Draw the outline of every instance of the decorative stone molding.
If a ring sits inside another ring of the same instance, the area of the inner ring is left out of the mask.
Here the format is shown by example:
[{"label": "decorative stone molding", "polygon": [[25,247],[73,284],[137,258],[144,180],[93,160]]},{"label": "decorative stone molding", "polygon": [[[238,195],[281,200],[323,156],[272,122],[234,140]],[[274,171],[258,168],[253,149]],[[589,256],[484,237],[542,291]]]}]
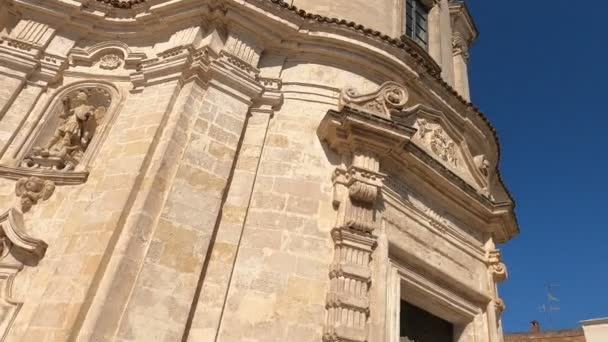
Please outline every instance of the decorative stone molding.
[{"label": "decorative stone molding", "polygon": [[133,52],[126,43],[118,41],[104,41],[85,48],[75,47],[70,50],[69,57],[70,64],[73,66],[92,66],[96,63],[99,63],[99,67],[103,69],[112,70],[116,69],[122,66],[127,69],[134,69],[145,60],[147,54],[138,52]]},{"label": "decorative stone molding", "polygon": [[103,69],[112,70],[117,68],[122,64],[122,60],[118,55],[114,54],[108,54],[103,56],[102,56],[99,61],[99,67]]},{"label": "decorative stone molding", "polygon": [[234,70],[238,70],[244,72],[248,76],[254,78],[258,75],[260,71],[255,67],[249,63],[242,59],[225,51],[221,51],[219,61],[225,64],[230,68]]},{"label": "decorative stone molding", "polygon": [[57,186],[66,185],[78,185],[86,182],[88,177],[89,172],[78,172],[74,171],[70,172],[57,172],[49,170],[24,168],[20,167],[9,167],[0,165],[0,178],[3,178],[13,180],[18,180],[23,178],[36,177],[54,182]]},{"label": "decorative stone molding", "polygon": [[258,64],[262,50],[263,50],[260,44],[251,35],[244,32],[236,31],[231,31],[228,36],[226,43],[223,51],[237,58],[241,61],[256,68]]},{"label": "decorative stone molding", "polygon": [[0,341],[5,341],[17,315],[23,304],[12,300],[12,290],[15,279],[18,273],[22,270],[25,265],[30,266],[35,266],[43,258],[47,248],[47,243],[29,236],[25,232],[22,214],[15,209],[11,209],[0,215],[0,313]]},{"label": "decorative stone molding", "polygon": [[379,87],[376,91],[366,94],[359,94],[357,90],[353,88],[346,88],[342,91],[339,102],[339,111],[346,106],[375,114],[386,118],[390,118],[393,111],[399,111],[403,109],[409,98],[409,93],[404,87],[397,83],[393,82],[386,82]]},{"label": "decorative stone molding", "polygon": [[31,177],[27,178],[23,178],[18,180],[15,187],[16,196],[20,198],[21,209],[23,213],[29,211],[33,205],[36,205],[39,201],[48,200],[55,190],[55,185],[53,181],[43,179],[36,177]]},{"label": "decorative stone molding", "polygon": [[36,50],[40,50],[44,48],[55,34],[55,29],[46,24],[29,19],[21,19],[11,31],[10,36],[1,38],[6,40],[9,46],[20,50],[29,51],[34,49]]}]

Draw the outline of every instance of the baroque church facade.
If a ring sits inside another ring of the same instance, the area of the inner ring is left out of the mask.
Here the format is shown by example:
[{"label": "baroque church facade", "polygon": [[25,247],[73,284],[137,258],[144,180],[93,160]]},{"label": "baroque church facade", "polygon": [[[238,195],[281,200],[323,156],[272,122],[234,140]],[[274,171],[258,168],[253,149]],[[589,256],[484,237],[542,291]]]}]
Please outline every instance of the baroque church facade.
[{"label": "baroque church facade", "polygon": [[505,307],[496,286],[508,276],[498,246],[519,233],[513,201],[499,173],[500,147],[494,127],[470,101],[466,52],[479,33],[464,1],[447,0],[1,0],[0,15],[0,341],[191,342],[347,341],[352,342],[502,342],[501,314]]}]

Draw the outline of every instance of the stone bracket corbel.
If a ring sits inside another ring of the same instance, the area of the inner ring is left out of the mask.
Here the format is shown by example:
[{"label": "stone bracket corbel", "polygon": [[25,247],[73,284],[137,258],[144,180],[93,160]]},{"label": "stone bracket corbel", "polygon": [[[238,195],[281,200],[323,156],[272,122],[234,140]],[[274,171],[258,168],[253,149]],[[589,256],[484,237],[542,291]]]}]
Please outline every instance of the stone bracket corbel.
[{"label": "stone bracket corbel", "polygon": [[37,262],[43,258],[48,246],[44,241],[34,238],[25,233],[23,218],[23,214],[12,207],[0,216],[0,240],[2,240],[2,244],[0,254],[0,264],[5,264],[8,255],[12,249],[19,249],[33,259],[29,260]]},{"label": "stone bracket corbel", "polygon": [[0,215],[0,309],[3,313],[0,319],[0,342],[5,340],[23,304],[12,299],[12,290],[15,278],[24,266],[36,266],[44,256],[48,245],[43,241],[30,236],[25,232],[22,214],[17,210],[12,208]]},{"label": "stone bracket corbel", "polygon": [[489,249],[486,253],[486,263],[491,280],[492,284],[491,293],[496,311],[499,316],[506,308],[504,301],[499,297],[497,285],[502,282],[503,282],[508,278],[508,274],[506,266],[502,261],[502,256],[500,250],[496,249]]}]

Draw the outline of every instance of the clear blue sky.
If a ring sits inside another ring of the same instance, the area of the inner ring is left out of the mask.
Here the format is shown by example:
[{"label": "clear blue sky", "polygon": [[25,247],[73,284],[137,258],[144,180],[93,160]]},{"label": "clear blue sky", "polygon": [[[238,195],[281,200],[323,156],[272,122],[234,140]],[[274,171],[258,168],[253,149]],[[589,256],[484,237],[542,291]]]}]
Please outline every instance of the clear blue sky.
[{"label": "clear blue sky", "polygon": [[[470,71],[473,102],[484,111],[498,130],[502,146],[501,171],[516,200],[521,234],[502,248],[509,271],[509,279],[499,289],[508,306],[503,318],[505,332],[527,331],[531,320],[538,319],[544,329],[577,327],[580,320],[608,316],[608,89],[608,30],[606,18],[608,1],[533,0],[508,2],[489,0],[467,0],[481,34],[471,51]],[[539,307],[547,303],[546,284],[558,284],[553,293],[560,301],[560,310],[547,315]]]}]

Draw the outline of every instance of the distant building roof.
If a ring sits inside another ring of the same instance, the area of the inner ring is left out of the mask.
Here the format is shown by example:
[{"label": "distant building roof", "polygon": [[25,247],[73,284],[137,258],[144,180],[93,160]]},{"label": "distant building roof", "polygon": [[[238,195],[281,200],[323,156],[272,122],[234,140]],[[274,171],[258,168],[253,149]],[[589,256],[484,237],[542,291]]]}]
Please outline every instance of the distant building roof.
[{"label": "distant building roof", "polygon": [[505,342],[586,342],[585,336],[583,330],[579,328],[580,329],[562,330],[556,331],[536,332],[505,334]]}]

